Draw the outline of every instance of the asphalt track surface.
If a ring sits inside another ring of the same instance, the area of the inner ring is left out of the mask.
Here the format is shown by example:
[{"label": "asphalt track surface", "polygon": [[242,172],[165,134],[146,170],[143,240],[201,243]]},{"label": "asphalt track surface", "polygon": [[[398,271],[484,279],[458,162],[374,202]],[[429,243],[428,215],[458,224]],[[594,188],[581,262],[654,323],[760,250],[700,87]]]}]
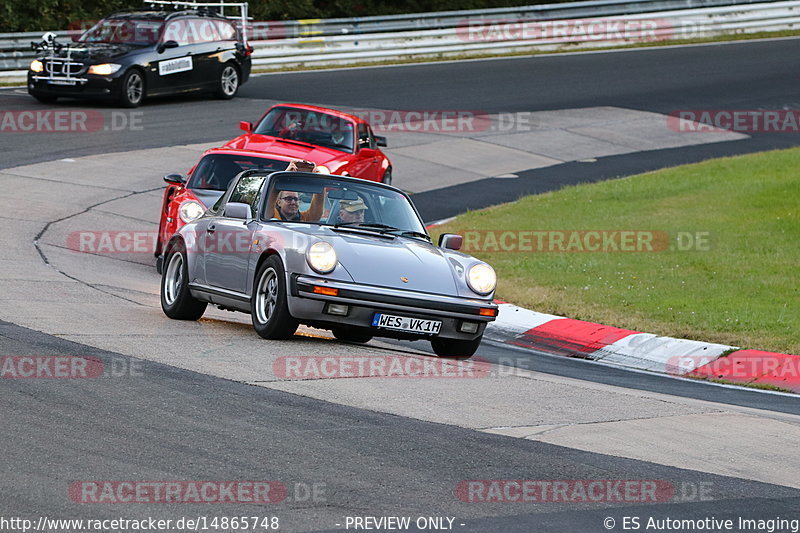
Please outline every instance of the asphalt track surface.
[{"label": "asphalt track surface", "polygon": [[[800,490],[664,466],[362,410],[194,373],[88,347],[1,322],[2,350],[22,355],[53,355],[98,358],[109,368],[137,369],[124,379],[107,378],[80,380],[7,380],[3,385],[3,430],[0,436],[4,467],[2,490],[3,516],[84,518],[96,520],[151,517],[176,519],[196,514],[193,506],[154,504],[75,504],[67,498],[67,485],[79,480],[216,480],[249,479],[277,481],[287,487],[287,500],[269,505],[246,504],[202,505],[197,514],[212,516],[279,516],[282,530],[340,530],[346,515],[455,517],[455,531],[582,532],[604,531],[603,521],[610,517],[621,525],[625,517],[700,519],[762,519],[791,516],[800,506]],[[461,481],[497,479],[654,480],[670,484],[673,491],[665,502],[636,504],[613,502],[566,504],[561,502],[513,503],[464,502],[453,496]],[[321,487],[317,501],[308,501],[297,485]]]},{"label": "asphalt track surface", "polygon": [[[201,514],[281,516],[287,530],[333,530],[344,515],[455,515],[461,531],[604,531],[603,518],[614,517],[620,525],[624,516],[699,518],[706,516],[768,518],[790,515],[800,507],[800,492],[794,489],[658,465],[367,411],[230,381],[144,361],[144,371],[136,379],[104,379],[65,384],[35,380],[4,380],[0,414],[4,477],[0,481],[3,514],[101,518],[122,516],[179,516],[184,510],[156,506],[75,506],[66,497],[66,485],[80,479],[274,479],[287,484],[325,482],[325,501],[289,501],[253,512],[253,506],[215,508]],[[236,120],[255,120],[272,100],[393,109],[473,109],[493,113],[610,105],[664,113],[679,109],[797,109],[800,101],[797,91],[800,40],[789,40],[601,54],[588,54],[262,76],[251,79],[235,102],[216,102],[193,97],[163,99],[140,108],[148,127],[143,131],[88,134],[3,134],[0,168],[67,157],[213,140],[236,135]],[[457,213],[458,207],[442,203],[456,195],[461,208],[476,208],[579,182],[610,178],[712,157],[799,145],[798,134],[756,134],[744,141],[610,157],[520,173],[520,180],[486,180],[416,195],[414,199],[427,221]],[[456,484],[464,479],[667,479],[675,485],[707,483],[713,488],[709,499],[626,507],[618,503],[574,504],[467,504],[452,496]],[[633,374],[582,363],[542,357],[534,362],[537,370],[681,395],[718,394],[714,400],[797,414],[796,400]],[[0,349],[3,354],[95,356],[130,366],[131,359],[4,323],[0,325]],[[4,110],[85,108],[79,101],[45,107],[11,90],[3,90],[0,97]],[[486,344],[478,354],[491,360],[507,354],[502,348]]]}]

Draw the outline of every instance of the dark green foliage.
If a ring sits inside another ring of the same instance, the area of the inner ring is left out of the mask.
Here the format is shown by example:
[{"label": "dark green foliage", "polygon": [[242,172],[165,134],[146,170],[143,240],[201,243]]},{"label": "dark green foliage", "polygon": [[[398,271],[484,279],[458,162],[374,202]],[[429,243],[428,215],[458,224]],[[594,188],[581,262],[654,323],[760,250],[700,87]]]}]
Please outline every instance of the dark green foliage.
[{"label": "dark green foliage", "polygon": [[[333,18],[472,9],[479,9],[550,3],[555,3],[560,0],[348,0],[256,0],[250,2],[250,14],[257,21],[320,18]],[[4,0],[0,5],[0,33],[27,31],[36,31],[86,28],[89,21],[96,21],[117,10],[143,8],[144,2],[128,0]]]}]

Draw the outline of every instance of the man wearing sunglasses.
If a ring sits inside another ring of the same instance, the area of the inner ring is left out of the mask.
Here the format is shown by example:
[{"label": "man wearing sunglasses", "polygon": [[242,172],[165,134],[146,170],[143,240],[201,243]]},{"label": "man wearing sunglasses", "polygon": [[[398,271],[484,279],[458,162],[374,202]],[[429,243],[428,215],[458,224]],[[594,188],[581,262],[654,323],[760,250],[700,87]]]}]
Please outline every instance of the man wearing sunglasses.
[{"label": "man wearing sunglasses", "polygon": [[[300,198],[299,193],[292,191],[285,190],[279,192],[276,202],[273,217],[279,219],[286,221],[318,221],[322,213],[323,207],[322,194],[314,194],[311,204],[308,210],[302,212],[299,210],[300,204]],[[316,169],[312,162],[297,160],[291,162],[285,171],[291,171],[314,172]]]}]

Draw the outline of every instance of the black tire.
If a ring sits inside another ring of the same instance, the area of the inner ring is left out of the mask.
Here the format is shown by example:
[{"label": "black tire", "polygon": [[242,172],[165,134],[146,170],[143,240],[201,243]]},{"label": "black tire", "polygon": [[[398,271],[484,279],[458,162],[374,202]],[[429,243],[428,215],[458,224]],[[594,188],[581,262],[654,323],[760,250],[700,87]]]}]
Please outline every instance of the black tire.
[{"label": "black tire", "polygon": [[251,317],[254,329],[263,339],[287,339],[293,336],[299,324],[289,313],[288,309],[284,267],[278,255],[271,255],[260,265],[255,275],[251,301]]},{"label": "black tire", "polygon": [[356,343],[365,343],[369,341],[374,337],[372,333],[368,328],[346,327],[345,327],[331,329],[335,338],[341,341],[344,341]]},{"label": "black tire", "polygon": [[50,104],[54,103],[58,100],[58,96],[52,95],[33,93],[32,95],[38,102],[46,104]]},{"label": "black tire", "polygon": [[138,107],[144,99],[145,95],[145,83],[143,73],[135,68],[131,68],[123,77],[120,88],[120,94],[118,98],[118,102],[122,107],[131,108]]},{"label": "black tire", "polygon": [[180,320],[198,320],[204,313],[208,304],[191,296],[188,286],[188,268],[185,248],[181,245],[174,245],[166,256],[164,263],[161,285],[161,303],[163,312],[170,318]]},{"label": "black tire", "polygon": [[241,77],[237,68],[232,62],[229,62],[224,64],[220,72],[220,77],[217,83],[217,88],[215,92],[215,97],[222,99],[231,99],[235,97],[239,89]]},{"label": "black tire", "polygon": [[473,340],[463,340],[455,339],[435,338],[431,339],[431,345],[435,353],[439,356],[444,358],[459,359],[468,359],[477,351],[482,339],[482,335]]},{"label": "black tire", "polygon": [[393,184],[392,183],[392,169],[388,168],[385,172],[382,178],[382,183],[389,185]]}]

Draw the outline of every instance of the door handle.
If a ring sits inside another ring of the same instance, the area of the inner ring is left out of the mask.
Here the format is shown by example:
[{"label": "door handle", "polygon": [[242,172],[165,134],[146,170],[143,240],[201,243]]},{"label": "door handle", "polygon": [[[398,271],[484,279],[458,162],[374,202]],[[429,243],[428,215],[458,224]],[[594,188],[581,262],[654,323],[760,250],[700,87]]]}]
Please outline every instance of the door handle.
[{"label": "door handle", "polygon": [[216,226],[212,224],[213,225],[209,225],[206,231],[207,231],[207,233],[213,234],[216,230]]}]

